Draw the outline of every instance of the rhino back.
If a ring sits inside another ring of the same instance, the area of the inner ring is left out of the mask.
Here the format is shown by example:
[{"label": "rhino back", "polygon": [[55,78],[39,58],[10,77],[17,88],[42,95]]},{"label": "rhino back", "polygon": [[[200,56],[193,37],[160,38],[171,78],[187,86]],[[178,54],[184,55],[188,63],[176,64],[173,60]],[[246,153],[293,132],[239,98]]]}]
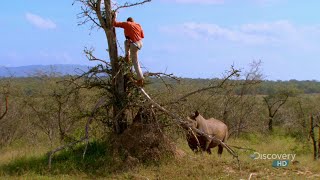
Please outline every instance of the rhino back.
[{"label": "rhino back", "polygon": [[211,118],[207,120],[206,123],[208,127],[209,134],[214,136],[221,140],[225,139],[227,135],[228,131],[228,128],[226,124],[219,120],[212,118]]}]

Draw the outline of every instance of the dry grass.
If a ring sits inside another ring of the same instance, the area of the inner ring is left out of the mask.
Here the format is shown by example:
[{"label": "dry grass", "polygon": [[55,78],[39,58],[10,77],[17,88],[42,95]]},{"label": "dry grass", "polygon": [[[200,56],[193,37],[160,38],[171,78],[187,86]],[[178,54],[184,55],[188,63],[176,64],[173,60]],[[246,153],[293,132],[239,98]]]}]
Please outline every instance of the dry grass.
[{"label": "dry grass", "polygon": [[[288,167],[280,168],[276,168],[272,167],[272,160],[254,160],[249,157],[252,152],[247,152],[238,150],[240,156],[241,166],[241,172],[234,158],[225,151],[221,159],[217,156],[215,148],[213,155],[204,154],[195,154],[189,150],[185,142],[181,142],[180,145],[187,154],[184,159],[167,161],[158,166],[153,166],[149,167],[141,166],[135,168],[130,171],[113,176],[114,179],[247,179],[251,175],[253,179],[306,179],[304,178],[316,179],[320,179],[320,161],[313,161],[312,154],[298,154],[295,160],[299,161],[295,164],[290,163]],[[228,143],[239,146],[246,146],[254,149],[258,152],[265,153],[292,153],[297,146],[295,140],[291,138],[277,138],[271,137],[269,138],[263,138],[265,142],[261,141],[257,142],[253,140],[250,141],[241,139],[231,140]]]},{"label": "dry grass", "polygon": [[0,150],[0,166],[4,164],[6,164],[16,159],[23,158],[23,157],[38,156],[45,153],[49,150],[47,147],[39,146],[14,145],[13,146],[7,147],[4,148]]},{"label": "dry grass", "polygon": [[313,161],[311,151],[302,152],[303,147],[292,138],[280,137],[271,137],[254,136],[246,139],[233,139],[229,140],[229,144],[245,147],[249,147],[254,149],[258,152],[265,153],[293,153],[297,153],[296,160],[299,162],[295,164],[290,163],[288,167],[282,168],[276,168],[272,167],[272,160],[253,160],[248,156],[253,152],[241,150],[236,150],[239,154],[242,168],[240,172],[235,159],[225,151],[220,159],[217,155],[217,149],[213,149],[213,154],[209,155],[205,153],[201,154],[194,154],[189,148],[186,142],[182,139],[178,143],[180,148],[186,152],[186,157],[179,159],[162,159],[161,162],[154,164],[139,164],[129,169],[109,171],[113,165],[112,163],[106,163],[101,167],[97,167],[95,172],[84,171],[86,169],[76,168],[71,171],[62,171],[57,163],[58,172],[64,173],[38,173],[34,171],[26,171],[21,174],[12,174],[8,175],[5,171],[1,169],[1,165],[5,164],[16,159],[25,156],[29,156],[33,150],[33,155],[39,153],[43,158],[43,151],[41,150],[27,148],[16,150],[8,148],[2,151],[0,155],[0,172],[3,176],[0,179],[94,179],[163,179],[167,180],[173,179],[177,180],[182,179],[247,179],[251,175],[253,179],[320,179],[320,161]]}]

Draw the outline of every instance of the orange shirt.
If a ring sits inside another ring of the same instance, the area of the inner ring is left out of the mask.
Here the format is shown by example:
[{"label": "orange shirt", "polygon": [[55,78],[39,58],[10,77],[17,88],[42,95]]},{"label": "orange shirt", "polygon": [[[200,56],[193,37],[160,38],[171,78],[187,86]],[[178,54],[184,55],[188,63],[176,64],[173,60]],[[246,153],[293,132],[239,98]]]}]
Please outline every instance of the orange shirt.
[{"label": "orange shirt", "polygon": [[113,24],[113,26],[118,27],[120,27],[124,29],[124,32],[125,36],[129,37],[131,41],[132,40],[134,42],[140,41],[143,37],[144,39],[144,35],[141,25],[134,22],[118,22],[114,21]]}]

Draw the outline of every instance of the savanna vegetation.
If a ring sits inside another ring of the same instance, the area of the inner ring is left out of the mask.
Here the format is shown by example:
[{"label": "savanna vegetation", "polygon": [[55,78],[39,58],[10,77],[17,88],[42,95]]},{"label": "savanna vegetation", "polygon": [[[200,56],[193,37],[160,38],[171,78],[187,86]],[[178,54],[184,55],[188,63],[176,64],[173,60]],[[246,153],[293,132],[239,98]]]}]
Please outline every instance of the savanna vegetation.
[{"label": "savanna vegetation", "polygon": [[[108,50],[109,60],[100,59],[94,55],[93,49],[84,48],[89,60],[100,63],[80,76],[61,76],[54,72],[38,73],[28,78],[1,78],[0,83],[0,174],[4,179],[13,178],[38,179],[150,179],[235,179],[260,178],[269,179],[320,178],[319,153],[319,91],[320,83],[316,81],[264,81],[260,69],[260,62],[253,62],[245,72],[232,67],[222,78],[208,79],[179,79],[170,74],[145,72],[147,83],[144,89],[135,85],[135,76],[131,69],[131,64],[118,55],[116,36],[112,22],[117,10],[150,2],[150,0],[133,3],[126,3],[122,6],[114,4],[109,0],[74,0],[82,6],[79,15],[82,24],[91,23],[92,28],[98,28],[105,33]],[[186,134],[191,131],[199,135],[207,135],[193,127],[187,126],[183,120],[197,109],[205,118],[213,117],[224,122],[229,127],[229,137],[224,147],[229,147],[234,150],[224,151],[222,157],[218,157],[215,152],[211,155],[204,153],[195,153],[190,150],[186,141]],[[290,159],[289,166],[280,168],[272,167],[273,159],[254,159],[253,153],[270,154],[295,154],[295,159]]]},{"label": "savanna vegetation", "polygon": [[[4,179],[21,177],[54,179],[58,178],[69,179],[87,178],[134,179],[230,179],[248,178],[251,174],[252,178],[281,179],[288,177],[304,178],[306,177],[319,178],[319,161],[314,159],[314,151],[311,133],[310,115],[314,116],[314,125],[319,124],[318,116],[320,95],[316,93],[307,93],[308,85],[298,85],[306,83],[313,87],[319,86],[320,82],[288,81],[281,82],[267,81],[262,81],[255,65],[250,71],[228,79],[186,79],[182,78],[178,81],[167,78],[149,78],[145,90],[157,102],[170,111],[183,117],[198,109],[204,117],[214,117],[223,121],[228,125],[230,134],[227,144],[231,145],[238,154],[241,166],[240,171],[235,159],[225,150],[221,158],[216,155],[217,148],[213,150],[213,154],[193,153],[188,146],[185,136],[187,132],[164,113],[153,107],[156,118],[152,118],[143,116],[136,125],[134,118],[141,107],[150,107],[150,103],[137,91],[136,96],[143,99],[128,113],[131,119],[128,123],[128,128],[120,135],[113,130],[112,116],[108,117],[108,106],[101,106],[93,115],[93,110],[97,102],[105,92],[99,88],[80,88],[76,83],[70,83],[79,77],[61,77],[54,73],[45,73],[26,78],[1,78],[1,114],[7,113],[1,118],[0,174]],[[272,160],[254,160],[249,157],[253,152],[287,154],[291,153],[296,154],[296,158],[288,167],[280,168],[272,167]],[[53,155],[51,169],[48,165],[48,153],[60,146],[80,140],[86,133],[86,125],[89,118],[93,117],[89,130],[88,144],[84,141],[69,147]],[[277,111],[272,118],[273,128],[269,128],[270,115],[269,106],[274,103],[284,103],[275,106],[271,111]],[[199,90],[208,89],[189,96],[177,102],[182,96]],[[317,143],[318,131],[316,127],[313,135]],[[261,91],[262,86],[269,89],[268,93]],[[6,96],[9,103],[6,109]],[[77,81],[85,82],[85,78]]]}]

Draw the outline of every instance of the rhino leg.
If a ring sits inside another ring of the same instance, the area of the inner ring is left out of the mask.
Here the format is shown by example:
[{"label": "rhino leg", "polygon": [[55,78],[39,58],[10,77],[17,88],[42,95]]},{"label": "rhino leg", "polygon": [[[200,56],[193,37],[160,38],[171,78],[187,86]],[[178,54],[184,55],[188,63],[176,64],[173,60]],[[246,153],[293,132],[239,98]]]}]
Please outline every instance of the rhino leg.
[{"label": "rhino leg", "polygon": [[209,154],[211,154],[211,148],[215,146],[212,145],[212,141],[208,140],[210,141],[207,140],[206,142],[204,151],[205,151]]},{"label": "rhino leg", "polygon": [[206,150],[208,154],[213,154],[211,152],[211,148],[209,148]]},{"label": "rhino leg", "polygon": [[223,150],[223,146],[219,145],[218,146],[218,156],[221,157]]},{"label": "rhino leg", "polygon": [[206,142],[205,149],[207,151],[208,151],[210,143],[212,142],[207,140]]}]

